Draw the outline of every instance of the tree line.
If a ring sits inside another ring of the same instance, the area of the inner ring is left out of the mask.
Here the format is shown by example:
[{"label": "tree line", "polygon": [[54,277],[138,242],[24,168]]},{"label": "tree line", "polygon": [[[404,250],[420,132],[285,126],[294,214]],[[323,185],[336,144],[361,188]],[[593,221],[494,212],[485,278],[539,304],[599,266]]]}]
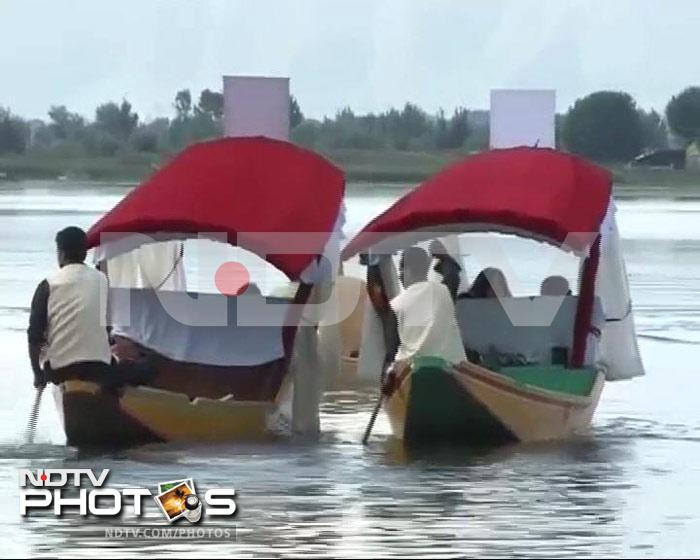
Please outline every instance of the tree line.
[{"label": "tree line", "polygon": [[[63,106],[50,106],[47,120],[25,120],[0,106],[0,154],[26,152],[109,157],[127,153],[165,154],[175,152],[194,142],[222,136],[223,94],[204,88],[195,101],[189,89],[175,93],[172,116],[143,121],[127,100],[106,102],[97,107],[93,118],[89,120]],[[448,116],[442,109],[433,115],[411,103],[379,113],[356,114],[348,107],[320,120],[305,117],[297,100],[292,96],[289,111],[292,141],[322,151],[338,149],[383,149],[404,151],[481,150],[488,148],[488,119],[485,111],[471,111],[459,106]],[[558,147],[601,161],[626,161],[643,151],[667,148],[670,141],[682,146],[700,138],[700,87],[689,87],[670,99],[663,114],[639,108],[632,96],[623,92],[599,91],[578,99],[565,114],[557,115],[556,123]]]},{"label": "tree line", "polygon": [[127,100],[106,102],[97,107],[93,119],[89,120],[63,106],[51,106],[48,112],[48,120],[25,120],[0,107],[0,153],[33,151],[38,152],[56,152],[61,154],[111,157],[123,152],[165,153],[179,150],[197,141],[222,135],[223,97],[221,93],[205,89],[200,94],[198,101],[194,103],[189,90],[179,91],[173,100],[174,117],[169,118],[157,118],[144,123]]}]

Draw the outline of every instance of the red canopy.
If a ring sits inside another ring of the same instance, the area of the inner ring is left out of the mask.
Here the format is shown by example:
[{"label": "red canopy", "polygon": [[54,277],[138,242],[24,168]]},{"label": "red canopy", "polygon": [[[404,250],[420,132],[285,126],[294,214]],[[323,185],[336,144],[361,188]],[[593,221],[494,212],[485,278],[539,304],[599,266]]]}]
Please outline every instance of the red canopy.
[{"label": "red canopy", "polygon": [[[322,250],[332,231],[341,206],[344,190],[344,174],[319,155],[286,142],[260,137],[249,138],[228,138],[205,142],[190,146],[129,194],[88,231],[88,247],[99,246],[101,234],[160,234],[160,238],[178,234],[195,237],[200,233],[225,233],[229,243],[241,246],[259,254],[294,280]],[[284,254],[285,234],[292,232],[316,234],[304,237],[302,254]]]},{"label": "red canopy", "polygon": [[539,239],[577,251],[586,249],[599,229],[609,203],[612,179],[608,171],[576,156],[549,149],[523,147],[489,151],[468,158],[447,168],[420,185],[367,225],[344,249],[342,258],[348,258],[395,234],[420,230],[441,231],[501,231]]}]

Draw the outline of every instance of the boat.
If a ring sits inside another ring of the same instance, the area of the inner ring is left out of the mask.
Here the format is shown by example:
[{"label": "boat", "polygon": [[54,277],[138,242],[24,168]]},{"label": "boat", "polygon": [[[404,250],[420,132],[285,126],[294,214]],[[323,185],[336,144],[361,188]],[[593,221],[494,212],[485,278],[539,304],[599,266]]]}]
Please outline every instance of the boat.
[{"label": "boat", "polygon": [[[394,436],[409,441],[456,440],[471,443],[533,442],[565,439],[590,433],[591,423],[606,382],[627,379],[644,374],[635,332],[631,298],[616,223],[610,172],[576,155],[545,148],[520,147],[493,150],[469,157],[450,166],[416,187],[362,229],[345,247],[341,256],[345,261],[358,255],[367,267],[367,288],[374,294],[364,323],[359,367],[367,369],[382,383],[383,403]],[[444,236],[457,236],[476,232],[520,237],[553,246],[578,258],[578,286],[573,293],[477,298],[458,296],[455,301],[455,314],[468,360],[452,364],[440,356],[423,355],[386,367],[381,308],[399,292],[393,256],[400,250]]]},{"label": "boat", "polygon": [[339,364],[336,368],[336,374],[330,376],[331,380],[328,388],[335,391],[359,390],[367,386],[368,381],[357,376],[361,344],[362,326],[367,298],[366,283],[361,279],[353,276],[340,274],[335,280],[332,293],[337,309],[336,314],[331,318],[329,327],[333,336],[337,334],[338,338],[337,349],[332,349],[332,343],[325,344],[331,354],[339,354]]},{"label": "boat", "polygon": [[[282,141],[261,137],[240,137],[207,141],[190,146],[135,188],[88,230],[88,245],[109,279],[110,323],[114,340],[113,352],[118,363],[147,363],[152,375],[146,383],[116,383],[87,378],[79,370],[56,382],[56,399],[68,445],[80,447],[126,447],[154,442],[214,442],[269,439],[292,433],[317,433],[322,368],[318,339],[318,323],[312,310],[332,283],[335,263],[339,263],[339,239],[343,217],[344,174],[318,154]],[[286,275],[290,289],[286,296],[275,297],[247,291],[255,278],[229,293],[196,293],[174,281],[182,272],[182,252],[171,248],[193,237],[240,247]],[[140,264],[153,267],[155,255],[164,254],[170,259],[164,279],[126,286],[118,266],[138,261],[147,249],[148,259]]]}]

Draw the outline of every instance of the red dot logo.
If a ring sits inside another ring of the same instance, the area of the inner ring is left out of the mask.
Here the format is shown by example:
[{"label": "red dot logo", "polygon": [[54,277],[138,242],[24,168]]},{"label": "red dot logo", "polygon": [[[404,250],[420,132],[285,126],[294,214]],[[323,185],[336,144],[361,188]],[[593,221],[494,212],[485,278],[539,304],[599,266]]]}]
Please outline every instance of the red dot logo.
[{"label": "red dot logo", "polygon": [[215,274],[215,284],[217,289],[223,294],[229,296],[236,296],[241,294],[246,288],[250,281],[250,274],[244,265],[238,262],[230,261],[220,265]]},{"label": "red dot logo", "polygon": [[42,481],[46,481],[47,479],[47,477],[45,473],[42,473],[40,477],[40,478]]}]

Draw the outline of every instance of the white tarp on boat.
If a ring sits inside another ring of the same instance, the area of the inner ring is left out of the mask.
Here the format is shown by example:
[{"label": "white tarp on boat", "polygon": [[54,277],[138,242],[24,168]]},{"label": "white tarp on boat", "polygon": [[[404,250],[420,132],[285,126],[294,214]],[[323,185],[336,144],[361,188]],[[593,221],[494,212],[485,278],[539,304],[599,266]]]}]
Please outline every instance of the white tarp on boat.
[{"label": "white tarp on boat", "polygon": [[[221,366],[247,366],[263,364],[284,357],[282,327],[288,308],[288,301],[258,296],[227,297],[219,294],[196,294],[196,298],[190,293],[132,289],[110,289],[111,320],[114,334],[122,335],[173,360]],[[246,318],[255,318],[256,324]]]},{"label": "white tarp on boat", "polygon": [[111,287],[120,288],[151,288],[174,291],[184,291],[186,287],[185,273],[183,262],[183,242],[178,240],[146,243],[130,251],[108,258],[107,263],[107,271]]},{"label": "white tarp on boat", "polygon": [[621,247],[620,237],[615,215],[616,211],[615,204],[611,199],[601,230],[600,258],[596,281],[596,294],[602,301],[606,319],[600,343],[599,352],[600,358],[607,368],[606,379],[611,381],[628,379],[645,374],[638,346],[632,309],[632,303],[627,274]]}]

